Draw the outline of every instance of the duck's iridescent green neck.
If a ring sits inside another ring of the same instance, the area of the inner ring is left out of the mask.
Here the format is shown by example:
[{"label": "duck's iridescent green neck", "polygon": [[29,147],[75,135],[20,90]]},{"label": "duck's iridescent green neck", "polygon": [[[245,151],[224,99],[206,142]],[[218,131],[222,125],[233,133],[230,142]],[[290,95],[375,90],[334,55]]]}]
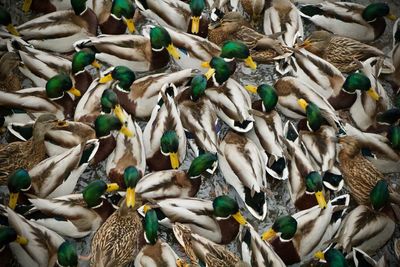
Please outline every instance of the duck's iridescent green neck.
[{"label": "duck's iridescent green neck", "polygon": [[76,15],[80,15],[85,11],[87,7],[86,4],[87,0],[71,0],[71,4],[74,11]]},{"label": "duck's iridescent green neck", "polygon": [[192,99],[193,101],[197,101],[204,93],[207,87],[207,78],[203,75],[197,75],[192,78],[192,79],[190,87],[191,87],[191,93]]},{"label": "duck's iridescent green neck", "polygon": [[308,174],[305,179],[306,189],[306,191],[310,193],[314,193],[320,191],[322,191],[323,184],[321,175],[318,172],[314,171]]},{"label": "duck's iridescent green neck", "polygon": [[388,183],[384,180],[379,180],[370,193],[370,201],[372,206],[375,210],[379,210],[386,206],[389,202],[389,194]]},{"label": "duck's iridescent green neck", "polygon": [[278,96],[276,92],[272,86],[264,84],[260,84],[262,85],[258,86],[257,91],[258,94],[262,100],[265,111],[268,112],[272,111],[275,107],[278,101]]},{"label": "duck's iridescent green neck", "polygon": [[228,41],[223,44],[221,51],[220,57],[225,58],[232,58],[245,59],[249,57],[250,53],[248,48],[244,43],[237,41]]},{"label": "duck's iridescent green neck", "polygon": [[69,75],[63,74],[58,74],[48,80],[45,87],[47,96],[51,99],[57,99],[63,97],[65,92],[70,90],[73,86],[72,80],[70,79]]},{"label": "duck's iridescent green neck", "polygon": [[156,50],[160,50],[164,48],[167,48],[172,42],[171,38],[169,34],[164,28],[159,26],[156,26],[152,28],[151,27],[150,34],[151,47]]},{"label": "duck's iridescent green neck", "polygon": [[343,254],[339,250],[332,248],[328,250],[324,253],[324,255],[325,259],[329,265],[329,266],[336,267],[347,267],[348,265],[346,260]]},{"label": "duck's iridescent green neck", "polygon": [[135,188],[138,181],[139,181],[140,177],[140,173],[137,169],[137,168],[133,166],[128,166],[124,171],[124,175],[123,175],[125,186],[128,188]]},{"label": "duck's iridescent green neck", "polygon": [[213,204],[214,214],[215,216],[225,218],[230,216],[239,212],[239,207],[237,202],[233,199],[228,196],[224,195],[225,196],[220,196],[214,199]]},{"label": "duck's iridescent green neck", "polygon": [[84,189],[82,193],[84,199],[86,203],[89,208],[97,206],[102,203],[101,197],[106,193],[107,189],[107,185],[104,181],[100,180],[95,180],[88,184]]},{"label": "duck's iridescent green neck", "polygon": [[389,6],[385,3],[371,3],[373,4],[369,4],[363,11],[362,16],[365,21],[370,22],[380,17],[383,17],[389,15],[390,10]]},{"label": "duck's iridescent green neck", "polygon": [[158,225],[158,220],[156,212],[152,209],[146,211],[145,218],[144,228],[146,240],[149,243],[153,245],[157,242],[158,236],[158,229],[159,223]]},{"label": "duck's iridescent green neck", "polygon": [[203,11],[205,7],[205,1],[203,0],[191,0],[189,4],[189,6],[191,10],[192,16],[196,17],[200,17],[201,16]]},{"label": "duck's iridescent green neck", "polygon": [[282,216],[277,219],[273,225],[272,228],[276,233],[281,233],[280,237],[284,240],[289,240],[293,238],[297,230],[297,222],[292,216],[288,215],[286,216]]},{"label": "duck's iridescent green neck", "polygon": [[97,117],[95,121],[95,126],[96,136],[99,138],[107,136],[114,130],[120,130],[122,126],[123,126],[121,122],[116,116],[109,114],[102,114]]},{"label": "duck's iridescent green neck", "polygon": [[65,241],[59,246],[57,254],[58,260],[58,264],[63,267],[68,267],[77,266],[78,264],[78,257],[75,244],[72,243],[68,241]]},{"label": "duck's iridescent green neck", "polygon": [[92,64],[95,60],[95,53],[89,50],[82,50],[80,51],[75,53],[72,60],[72,72],[75,74],[79,72],[84,70],[85,68],[86,67]]},{"label": "duck's iridescent green neck", "polygon": [[198,157],[193,160],[188,171],[188,173],[189,177],[194,178],[199,176],[205,172],[206,170],[213,169],[218,159],[216,155],[212,153],[205,153],[198,156]]},{"label": "duck's iridescent green neck", "polygon": [[118,103],[118,97],[116,93],[111,89],[105,89],[100,99],[101,106],[104,113],[110,113],[112,109],[116,108],[115,107]]},{"label": "duck's iridescent green neck", "polygon": [[393,126],[389,128],[388,133],[388,138],[391,144],[391,147],[396,150],[400,150],[400,126]]},{"label": "duck's iridescent green neck", "polygon": [[13,193],[17,193],[21,191],[24,191],[29,189],[31,185],[31,178],[27,170],[20,168],[18,168],[8,176],[8,187],[9,191]]},{"label": "duck's iridescent green neck", "polygon": [[228,63],[222,58],[220,57],[213,57],[211,61],[210,62],[210,67],[216,70],[215,71],[214,77],[216,82],[220,85],[227,81],[231,75],[232,74]]},{"label": "duck's iridescent green neck", "polygon": [[123,17],[129,19],[133,17],[134,15],[135,9],[131,1],[127,0],[113,0],[111,11],[111,13],[117,17],[117,18],[121,18]]},{"label": "duck's iridescent green neck", "polygon": [[176,132],[172,130],[168,131],[167,131],[162,135],[161,140],[161,149],[162,153],[166,154],[171,153],[175,153],[178,151],[179,145],[179,138]]},{"label": "duck's iridescent green neck", "polygon": [[316,131],[319,130],[324,120],[322,116],[320,108],[315,104],[311,102],[311,103],[308,104],[306,108],[306,113],[308,124],[312,131]]},{"label": "duck's iridescent green neck", "polygon": [[351,73],[346,79],[344,85],[343,83],[343,88],[346,92],[351,93],[355,93],[356,90],[367,91],[371,88],[371,83],[369,78],[365,75],[361,73]]}]

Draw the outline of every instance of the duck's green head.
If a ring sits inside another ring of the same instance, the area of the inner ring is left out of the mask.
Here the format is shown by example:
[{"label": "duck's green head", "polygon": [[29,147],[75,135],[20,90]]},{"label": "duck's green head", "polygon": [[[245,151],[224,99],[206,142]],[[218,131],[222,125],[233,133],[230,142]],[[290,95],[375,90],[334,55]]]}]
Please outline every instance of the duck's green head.
[{"label": "duck's green head", "polygon": [[360,90],[368,93],[369,96],[373,99],[377,101],[380,97],[378,93],[371,87],[371,83],[369,78],[365,75],[361,73],[351,73],[346,79],[344,84],[343,85],[343,90],[349,93],[355,93],[356,90]]},{"label": "duck's green head", "polygon": [[19,235],[17,233],[13,228],[1,225],[0,226],[0,251],[7,245],[12,242],[16,242],[21,245],[25,245],[29,242],[28,241],[26,238]]},{"label": "duck's green head", "polygon": [[45,87],[46,91],[46,94],[50,99],[54,99],[53,100],[62,98],[64,96],[65,92],[68,92],[77,97],[81,96],[81,94],[79,90],[73,87],[73,85],[72,81],[69,76],[70,75],[63,74],[59,74],[54,76],[48,80]]},{"label": "duck's green head", "polygon": [[124,23],[125,23],[127,27],[129,32],[131,33],[135,32],[135,27],[133,19],[135,12],[135,8],[131,0],[113,0],[111,11],[111,15],[115,16],[118,19],[122,19]]},{"label": "duck's green head", "polygon": [[207,79],[208,80],[213,77],[215,82],[219,84],[220,85],[224,83],[224,82],[228,80],[232,73],[230,68],[228,64],[223,58],[219,57],[213,57],[210,62],[204,62],[202,63],[202,67],[210,68],[209,69],[205,75]]},{"label": "duck's green head", "polygon": [[306,190],[306,192],[310,194],[314,194],[321,209],[323,209],[327,206],[325,198],[322,191],[323,187],[323,180],[321,176],[318,172],[314,171],[308,174],[305,178]]},{"label": "duck's green head", "polygon": [[71,5],[73,9],[75,14],[79,16],[79,15],[83,14],[86,10],[87,6],[86,5],[87,0],[71,0]]},{"label": "duck's green head", "polygon": [[112,89],[105,89],[100,99],[101,106],[104,113],[110,113],[118,104],[119,103],[117,95]]},{"label": "duck's green head", "polygon": [[78,253],[77,255],[76,245],[68,241],[64,241],[59,247],[57,253],[58,260],[58,264],[63,267],[74,267],[78,265]]},{"label": "duck's green head", "polygon": [[277,219],[271,228],[262,234],[262,239],[264,240],[268,240],[278,235],[281,239],[285,240],[289,240],[293,238],[297,230],[297,222],[292,216],[288,215],[286,216],[282,216]]},{"label": "duck's green head", "polygon": [[378,18],[387,16],[386,17],[391,20],[396,20],[396,16],[392,14],[390,14],[390,10],[389,6],[385,3],[374,3],[370,4],[363,10],[362,15],[363,19],[368,22],[371,22]]},{"label": "duck's green head", "polygon": [[191,86],[191,97],[193,101],[197,101],[201,96],[203,96],[205,91],[207,87],[207,78],[203,75],[197,75],[192,78],[190,88]]},{"label": "duck's green head", "polygon": [[347,267],[348,265],[343,253],[336,249],[332,248],[330,248],[325,252],[319,251],[314,254],[314,256],[320,260],[325,261],[327,262],[328,266],[341,267]]},{"label": "duck's green head", "polygon": [[212,173],[215,169],[217,165],[218,159],[217,155],[207,152],[205,153],[200,155],[193,160],[189,168],[188,173],[189,177],[193,178],[197,178],[198,177],[206,171],[208,170]]},{"label": "duck's green head", "polygon": [[126,203],[128,208],[131,207],[133,208],[135,205],[135,188],[138,182],[141,177],[141,173],[137,170],[137,168],[133,166],[129,166],[124,170],[124,174],[123,176],[125,185],[127,189],[126,192]]},{"label": "duck's green head", "polygon": [[256,69],[257,67],[256,63],[255,63],[250,55],[250,53],[249,49],[244,43],[237,41],[228,41],[223,44],[221,51],[220,57],[224,58],[233,59],[233,58],[240,59],[244,60],[246,65],[252,69]]},{"label": "duck's green head", "polygon": [[12,22],[10,13],[5,9],[4,8],[0,8],[0,25],[2,25],[6,27],[8,32],[13,35],[18,36],[20,35],[13,25]]},{"label": "duck's green head", "polygon": [[387,136],[391,144],[391,147],[396,150],[400,150],[400,126],[393,126],[388,129],[388,134]]},{"label": "duck's green head", "polygon": [[96,207],[102,203],[102,201],[101,197],[107,192],[111,192],[115,191],[119,189],[118,184],[114,183],[112,183],[108,184],[101,180],[95,180],[88,184],[84,189],[82,193],[84,199],[86,203],[89,208]]},{"label": "duck's green head", "polygon": [[372,206],[375,210],[379,210],[386,206],[389,202],[389,194],[388,183],[384,180],[379,180],[370,193],[370,201]]},{"label": "duck's green head", "polygon": [[306,100],[302,99],[299,99],[298,102],[299,106],[306,112],[307,121],[308,127],[309,125],[310,130],[315,131],[319,130],[319,129],[323,123],[324,119],[322,116],[320,108],[315,104],[311,102],[309,104]]},{"label": "duck's green head", "polygon": [[136,78],[135,74],[130,68],[123,66],[116,66],[108,73],[102,77],[99,81],[99,83],[105,83],[109,82],[113,80],[117,81],[116,85],[117,89],[118,89],[124,92],[130,92],[130,86],[132,85]]},{"label": "duck's green head", "polygon": [[213,204],[213,212],[216,217],[221,218],[227,218],[231,216],[236,220],[239,224],[244,225],[247,223],[246,220],[241,213],[240,214],[239,207],[237,201],[228,196],[224,195],[225,196],[220,196],[214,199]]},{"label": "duck's green head", "polygon": [[31,186],[31,178],[27,170],[20,168],[12,172],[8,177],[8,187],[10,194],[9,202],[9,206],[11,209],[15,209],[18,200],[19,192],[21,192],[29,190]]},{"label": "duck's green head", "polygon": [[95,127],[96,135],[98,138],[105,137],[111,134],[111,131],[119,131],[128,137],[132,137],[133,133],[129,130],[119,118],[114,115],[110,114],[101,114],[96,118],[95,123]]},{"label": "duck's green head", "polygon": [[180,59],[180,54],[172,43],[171,37],[166,29],[160,26],[156,26],[151,28],[150,32],[150,36],[151,46],[153,50],[158,51],[162,50],[163,49],[167,49],[168,53],[175,59]]},{"label": "duck's green head", "polygon": [[171,130],[164,132],[164,133],[161,138],[161,144],[160,149],[162,154],[166,156],[169,156],[172,168],[175,169],[179,168],[180,163],[179,160],[179,155],[178,151],[179,147],[179,138],[176,132],[172,130]]},{"label": "duck's green head", "polygon": [[99,69],[101,66],[97,61],[95,57],[95,53],[93,51],[89,50],[82,50],[80,51],[75,53],[72,60],[72,70],[73,74],[76,74],[82,71],[84,71],[87,66],[91,65],[96,68]]},{"label": "duck's green head", "polygon": [[260,97],[263,103],[263,108],[265,112],[267,112],[272,111],[275,107],[278,101],[278,96],[275,90],[272,86],[266,84],[262,84],[257,87],[253,85],[246,85],[245,88],[248,91],[254,94],[257,93]]},{"label": "duck's green head", "polygon": [[145,221],[144,226],[145,238],[148,243],[153,245],[157,242],[158,238],[158,229],[159,225],[157,216],[156,211],[152,209],[149,209],[145,211]]},{"label": "duck's green head", "polygon": [[191,32],[192,34],[196,34],[199,33],[200,18],[205,7],[205,1],[203,0],[191,0],[189,4],[189,6],[191,10],[192,15],[191,17],[192,23]]}]

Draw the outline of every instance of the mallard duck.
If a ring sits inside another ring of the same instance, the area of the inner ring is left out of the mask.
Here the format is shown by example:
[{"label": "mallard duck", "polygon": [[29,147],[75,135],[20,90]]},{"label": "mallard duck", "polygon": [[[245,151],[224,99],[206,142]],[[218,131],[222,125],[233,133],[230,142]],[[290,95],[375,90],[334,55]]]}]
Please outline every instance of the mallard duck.
[{"label": "mallard duck", "polygon": [[136,209],[140,203],[136,201],[134,189],[139,178],[137,175],[127,175],[125,181],[125,185],[127,188],[126,198],[122,202],[118,210],[115,211],[99,228],[94,235],[91,243],[90,266],[125,266],[136,258],[141,248],[145,245],[144,232],[144,228],[142,224],[141,218]]},{"label": "mallard duck", "polygon": [[63,236],[74,238],[81,238],[95,232],[101,225],[114,211],[113,206],[102,196],[107,192],[111,192],[119,189],[118,184],[107,184],[101,180],[95,180],[87,185],[80,194],[73,194],[51,199],[35,198],[28,198],[33,206],[27,213],[27,218],[54,231]]},{"label": "mallard duck", "polygon": [[2,8],[0,8],[0,25],[3,29],[5,27],[8,32],[13,35],[18,36],[19,36],[19,33],[12,23],[11,15],[10,14],[6,9]]},{"label": "mallard duck", "polygon": [[279,114],[275,109],[275,107],[278,101],[278,97],[273,87],[266,84],[262,84],[257,87],[252,85],[246,85],[245,89],[252,93],[256,93],[262,98],[253,102],[251,112],[254,119],[254,128],[248,132],[247,135],[258,147],[262,147],[266,155],[267,160],[265,165],[268,174],[277,179],[284,180],[288,178],[288,171],[286,167],[286,161],[282,144],[281,138],[283,135],[282,119]]},{"label": "mallard duck", "polygon": [[282,35],[277,38],[281,41],[288,47],[293,47],[297,40],[297,38],[302,38],[304,34],[303,29],[303,25],[299,10],[296,7],[290,0],[273,0],[271,5],[272,6],[265,10],[263,24],[264,34],[271,35],[284,32]]},{"label": "mallard duck", "polygon": [[72,1],[71,3],[73,10],[58,11],[38,17],[18,26],[17,29],[23,39],[37,48],[56,52],[65,53],[74,51],[73,43],[82,39],[97,35],[97,18],[95,13],[90,9],[86,7],[86,1],[82,0],[77,1]]},{"label": "mallard duck", "polygon": [[18,77],[15,73],[14,69],[18,66],[19,62],[19,58],[17,54],[15,53],[10,52],[6,52],[1,56],[0,63],[0,90],[3,91],[9,91],[13,92],[21,89],[21,83]]},{"label": "mallard duck", "polygon": [[[369,197],[370,204],[366,205],[359,205],[346,216],[335,238],[335,248],[342,248],[345,253],[350,253],[353,247],[360,249],[367,253],[369,255],[374,255],[378,249],[384,245],[393,235],[395,227],[395,223],[393,217],[393,212],[389,204],[389,196],[390,196],[387,182],[384,180],[378,180],[370,192]],[[366,236],[370,238],[363,238]]]},{"label": "mallard duck", "polygon": [[323,262],[326,262],[328,266],[332,266],[343,267],[349,266],[347,261],[345,257],[341,251],[337,249],[330,247],[323,251],[318,251],[314,256],[318,259]]},{"label": "mallard duck", "polygon": [[[208,35],[209,40],[221,46],[226,40],[237,40],[245,43],[249,48],[251,57],[258,63],[269,63],[285,57],[289,55],[288,51],[280,41],[261,34],[252,29],[245,21],[243,17],[237,12],[226,13],[220,23],[215,24],[210,27]],[[287,53],[287,55],[283,54]]]},{"label": "mallard duck", "polygon": [[173,98],[176,94],[176,88],[168,85],[165,89],[165,92],[161,91],[161,96],[159,104],[155,107],[149,120],[144,130],[143,136],[143,140],[146,153],[147,166],[152,170],[177,169],[186,157],[186,138],[184,129],[180,120],[179,112]]},{"label": "mallard duck", "polygon": [[[131,33],[135,32],[134,16],[136,10],[132,2],[128,0],[112,0],[112,3],[106,4],[98,15],[99,24],[102,34],[121,34],[125,33],[127,29]],[[111,8],[107,5],[111,4]],[[95,6],[98,3],[94,3]]]},{"label": "mallard duck", "polygon": [[267,184],[265,172],[265,157],[255,144],[249,139],[232,131],[229,131],[222,141],[219,147],[218,160],[221,171],[227,183],[234,187],[234,188],[252,215],[260,221],[264,220],[267,213],[267,209],[266,192]]},{"label": "mallard duck", "polygon": [[260,21],[265,10],[266,9],[270,7],[271,3],[270,2],[272,1],[258,0],[241,0],[239,1],[241,5],[241,6],[246,13],[250,16],[252,24],[253,27],[257,26]]},{"label": "mallard duck", "polygon": [[169,54],[176,59],[180,57],[178,52],[174,45],[172,44],[171,37],[164,27],[155,26],[150,29],[149,38],[139,35],[102,35],[88,39],[80,40],[74,44],[77,50],[85,48],[90,48],[96,51],[96,59],[111,66],[119,66],[119,65],[127,67],[134,71],[147,71],[156,70],[164,67],[169,63],[170,59]]},{"label": "mallard duck", "polygon": [[345,212],[349,204],[350,199],[350,195],[342,195],[328,202],[327,207],[321,210],[318,205],[311,208],[297,213],[292,216],[288,215],[277,218],[271,228],[262,234],[263,240],[267,240],[271,244],[275,251],[287,265],[296,263],[319,250],[323,246],[326,241],[331,239],[335,234],[340,225]]},{"label": "mallard duck", "polygon": [[197,193],[201,185],[202,177],[206,172],[213,174],[217,166],[217,155],[210,153],[204,153],[195,158],[192,162],[188,170],[166,170],[149,173],[140,179],[136,187],[136,193],[141,196],[142,199],[156,199],[194,197]]},{"label": "mallard duck", "polygon": [[[397,95],[397,99],[399,99],[400,79],[400,27],[400,19],[398,19],[395,23],[394,27],[393,28],[393,44],[391,52],[391,56],[393,67],[394,65],[395,71],[391,75],[389,80],[390,80],[393,85],[392,85]],[[396,104],[397,107],[400,104]]]},{"label": "mallard duck", "polygon": [[[228,244],[237,236],[240,226],[246,224],[246,220],[239,211],[239,207],[236,201],[228,196],[223,195],[216,198],[212,201],[196,198],[171,198],[159,201],[155,204],[151,204],[150,207],[156,211],[158,219],[161,225],[170,227],[175,223],[181,223],[189,227],[193,233],[198,234],[218,244]],[[140,208],[142,209],[147,206]]]},{"label": "mallard duck", "polygon": [[0,224],[0,245],[1,243],[0,251],[0,255],[2,259],[2,262],[3,266],[7,266],[12,264],[11,260],[12,256],[10,249],[8,245],[14,242],[19,244],[20,245],[25,245],[29,242],[28,241],[25,237],[18,235],[14,228],[4,225]]},{"label": "mallard duck", "polygon": [[356,267],[360,267],[364,265],[365,264],[369,264],[373,266],[379,267],[383,267],[386,266],[387,262],[386,261],[386,255],[384,255],[377,261],[376,261],[363,251],[357,248],[353,247],[352,251],[353,255],[353,260]]},{"label": "mallard duck", "polygon": [[212,241],[197,234],[193,233],[189,227],[183,224],[179,223],[174,223],[172,227],[175,236],[179,243],[183,248],[186,254],[190,259],[192,266],[201,266],[203,265],[213,267],[221,266],[226,267],[230,267],[239,266],[237,265],[240,261],[240,258],[236,255],[231,252],[225,247],[221,245],[217,244]]},{"label": "mallard duck", "polygon": [[242,259],[251,266],[259,267],[266,266],[277,267],[281,267],[286,266],[282,260],[275,252],[272,247],[269,243],[263,241],[259,235],[250,224],[246,224],[239,236],[239,239],[241,243],[241,249]]},{"label": "mallard duck", "polygon": [[382,35],[386,27],[385,16],[392,20],[396,19],[395,15],[390,14],[390,7],[385,3],[373,3],[366,6],[359,4],[347,2],[337,2],[333,3],[325,2],[314,6],[308,5],[301,8],[302,16],[310,20],[317,26],[323,29],[338,35],[354,39],[360,41],[373,41]]}]

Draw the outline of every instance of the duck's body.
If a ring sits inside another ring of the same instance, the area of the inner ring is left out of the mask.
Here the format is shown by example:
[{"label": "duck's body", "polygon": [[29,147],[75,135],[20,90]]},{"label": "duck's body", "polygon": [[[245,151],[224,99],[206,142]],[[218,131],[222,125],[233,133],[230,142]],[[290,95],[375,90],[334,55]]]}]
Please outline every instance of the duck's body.
[{"label": "duck's body", "polygon": [[178,255],[174,252],[169,244],[160,240],[158,240],[155,244],[151,245],[149,244],[143,247],[137,255],[134,262],[134,267],[146,267],[151,265],[169,267],[173,267],[177,266],[177,260],[179,259]]},{"label": "duck's body", "polygon": [[16,75],[15,70],[19,63],[19,58],[17,54],[9,52],[5,52],[1,57],[0,62],[0,69],[1,67],[0,76],[0,91],[8,91],[13,92],[21,89],[21,83],[18,76]]}]

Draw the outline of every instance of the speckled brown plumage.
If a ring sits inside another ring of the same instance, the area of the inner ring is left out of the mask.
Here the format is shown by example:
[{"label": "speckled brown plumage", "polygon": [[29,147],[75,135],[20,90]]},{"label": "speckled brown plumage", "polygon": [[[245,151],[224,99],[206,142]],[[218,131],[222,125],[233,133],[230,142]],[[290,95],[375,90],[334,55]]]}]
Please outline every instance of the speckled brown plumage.
[{"label": "speckled brown plumage", "polygon": [[11,52],[7,52],[3,54],[0,60],[0,91],[14,92],[21,89],[21,83],[19,77],[15,74],[14,70],[18,65],[20,63],[20,59],[18,55],[15,53]]}]

